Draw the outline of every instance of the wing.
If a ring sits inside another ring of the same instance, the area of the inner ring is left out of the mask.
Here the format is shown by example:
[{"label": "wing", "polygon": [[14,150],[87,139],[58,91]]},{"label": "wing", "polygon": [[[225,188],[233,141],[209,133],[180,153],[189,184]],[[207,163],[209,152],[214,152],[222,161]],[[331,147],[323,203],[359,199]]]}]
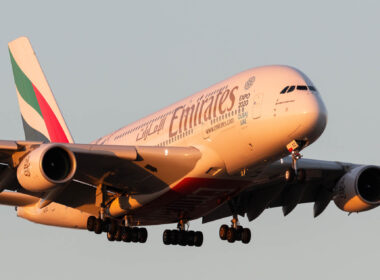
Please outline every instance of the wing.
[{"label": "wing", "polygon": [[[47,143],[23,141],[0,141],[0,163],[6,164],[0,174],[0,189],[20,189],[16,175],[18,166],[21,164],[23,168],[27,165],[33,164],[33,153],[37,153],[39,149],[53,149],[59,147],[70,151],[75,157],[76,172],[73,178],[52,197],[53,190],[26,193],[59,203],[91,213],[98,213],[98,207],[96,203],[96,187],[100,185],[105,186],[112,195],[131,194],[151,194],[163,190],[192,170],[202,154],[194,147],[175,147],[127,146],[61,143]],[[31,155],[27,164],[23,163],[27,155]],[[47,152],[42,152],[45,156]]]},{"label": "wing", "polygon": [[341,177],[349,170],[358,165],[345,163],[324,161],[307,159],[302,159],[298,161],[298,167],[305,172],[304,176],[305,180],[301,182],[289,184],[285,181],[284,177],[285,171],[291,167],[291,158],[286,158],[269,165],[258,174],[250,174],[254,177],[252,186],[238,195],[230,201],[222,205],[207,215],[202,218],[204,223],[227,217],[232,215],[232,210],[242,216],[247,215],[250,222],[258,217],[265,209],[275,207],[282,207],[284,215],[288,214],[300,203],[314,202],[314,217],[320,215],[325,209],[333,197],[333,189]]}]

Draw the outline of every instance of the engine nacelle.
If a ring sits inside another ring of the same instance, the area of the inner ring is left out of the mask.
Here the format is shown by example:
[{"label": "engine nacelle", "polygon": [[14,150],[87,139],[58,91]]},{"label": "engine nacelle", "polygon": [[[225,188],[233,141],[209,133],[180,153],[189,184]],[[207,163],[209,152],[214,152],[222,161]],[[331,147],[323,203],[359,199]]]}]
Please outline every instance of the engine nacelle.
[{"label": "engine nacelle", "polygon": [[17,179],[21,186],[25,189],[32,192],[44,192],[57,186],[63,185],[72,179],[76,171],[76,160],[74,154],[68,149],[62,145],[58,144],[43,144],[25,156],[17,168]]},{"label": "engine nacelle", "polygon": [[339,181],[334,190],[335,193],[334,202],[341,210],[349,212],[359,212],[369,210],[380,205],[380,168],[373,166],[361,166],[354,168],[344,175]]},{"label": "engine nacelle", "polygon": [[71,228],[75,228],[86,229],[87,221],[88,217],[92,214],[87,213],[75,208],[67,207],[64,205],[52,202],[52,203],[40,210],[39,203],[27,206],[21,207],[17,207],[17,216],[28,220],[36,223],[54,226],[64,227]]}]

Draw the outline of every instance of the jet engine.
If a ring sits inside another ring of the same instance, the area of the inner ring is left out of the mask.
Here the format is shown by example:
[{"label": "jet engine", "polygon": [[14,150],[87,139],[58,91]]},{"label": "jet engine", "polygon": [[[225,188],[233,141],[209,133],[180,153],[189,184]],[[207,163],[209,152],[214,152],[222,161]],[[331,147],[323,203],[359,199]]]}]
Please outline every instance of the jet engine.
[{"label": "jet engine", "polygon": [[380,205],[380,168],[373,166],[360,166],[352,169],[341,178],[335,188],[335,193],[334,202],[341,210],[349,212],[359,212],[369,210]]},{"label": "jet engine", "polygon": [[21,186],[25,189],[32,192],[44,192],[68,182],[72,179],[76,171],[76,160],[74,154],[68,149],[62,145],[58,144],[43,144],[34,150],[33,150],[23,158],[17,169],[17,179]]}]

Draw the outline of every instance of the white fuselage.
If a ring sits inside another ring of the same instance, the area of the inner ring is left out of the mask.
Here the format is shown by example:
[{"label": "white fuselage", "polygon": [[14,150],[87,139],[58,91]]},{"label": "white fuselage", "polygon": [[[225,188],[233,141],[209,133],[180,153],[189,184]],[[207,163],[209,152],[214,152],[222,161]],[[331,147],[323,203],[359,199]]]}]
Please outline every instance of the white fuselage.
[{"label": "white fuselage", "polygon": [[213,150],[224,162],[229,174],[233,174],[244,168],[278,159],[286,154],[285,146],[294,139],[305,140],[309,144],[316,140],[324,130],[327,118],[327,113],[324,105],[317,91],[303,90],[294,90],[288,93],[280,94],[281,90],[287,86],[307,85],[313,86],[310,80],[301,72],[293,68],[284,66],[265,66],[245,71],[191,96],[168,107],[99,139],[94,143],[103,144],[150,146],[191,146]]},{"label": "white fuselage", "polygon": [[[96,144],[147,146],[180,146],[187,147],[192,146],[202,151],[202,157],[195,168],[184,177],[201,178],[232,178],[240,176],[248,169],[253,169],[257,166],[266,165],[287,155],[286,145],[292,141],[297,140],[305,143],[304,147],[315,141],[321,134],[326,126],[327,112],[319,94],[309,79],[301,72],[295,68],[284,66],[264,66],[245,71],[191,96],[149,116],[116,131],[95,141]],[[140,207],[162,196],[165,192],[156,193],[137,198]],[[169,186],[168,190],[177,185],[178,181]],[[288,85],[288,92],[280,93]],[[84,214],[84,220],[89,216]],[[27,215],[24,210],[23,217]],[[212,170],[211,175],[207,171]]]}]

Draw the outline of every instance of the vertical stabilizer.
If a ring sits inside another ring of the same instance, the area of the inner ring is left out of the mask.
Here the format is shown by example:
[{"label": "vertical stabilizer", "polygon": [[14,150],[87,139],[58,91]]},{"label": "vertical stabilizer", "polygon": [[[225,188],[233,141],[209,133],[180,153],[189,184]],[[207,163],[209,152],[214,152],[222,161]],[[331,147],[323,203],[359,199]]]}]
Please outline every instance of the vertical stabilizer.
[{"label": "vertical stabilizer", "polygon": [[27,37],[21,37],[8,44],[15,83],[24,129],[26,140],[35,141],[45,141],[65,143],[73,143],[73,140],[51,90],[31,45]]}]

